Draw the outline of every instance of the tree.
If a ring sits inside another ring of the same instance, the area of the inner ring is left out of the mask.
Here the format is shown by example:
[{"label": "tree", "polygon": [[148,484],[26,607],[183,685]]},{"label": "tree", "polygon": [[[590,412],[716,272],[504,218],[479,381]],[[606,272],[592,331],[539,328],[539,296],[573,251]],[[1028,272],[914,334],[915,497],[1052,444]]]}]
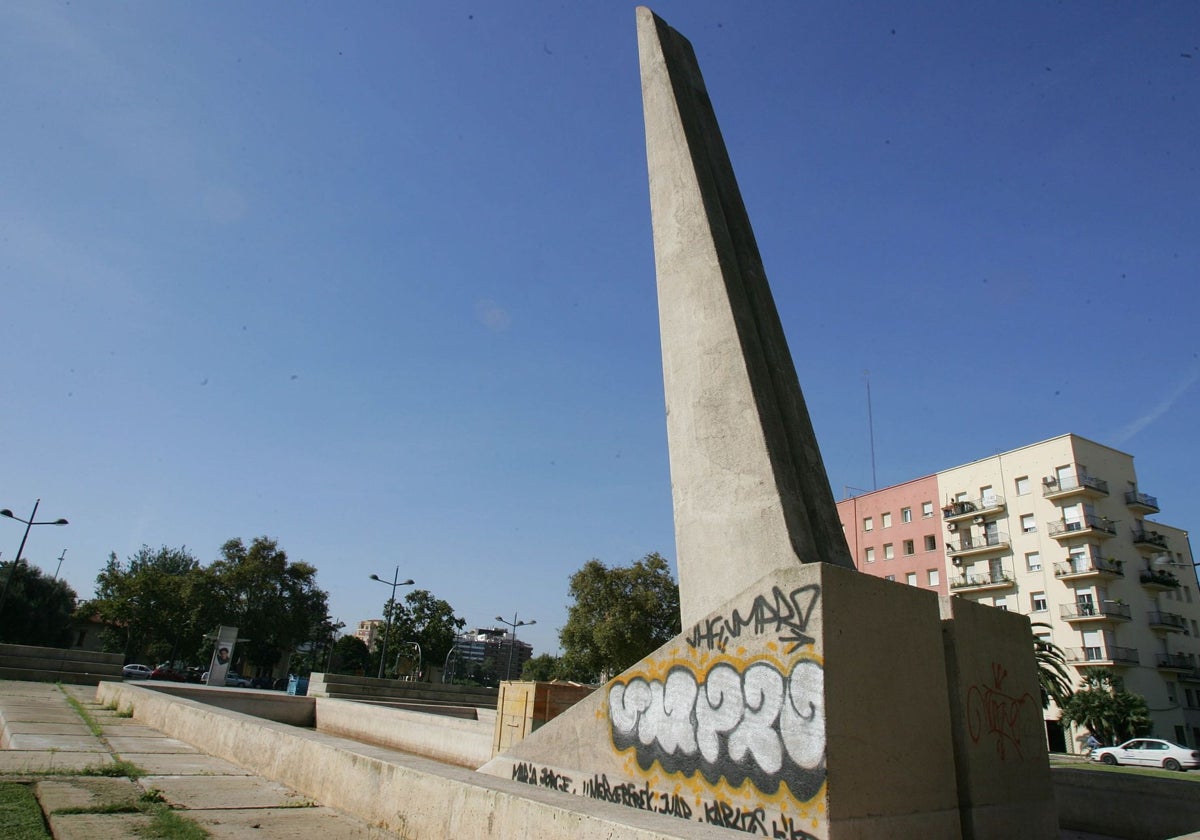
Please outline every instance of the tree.
[{"label": "tree", "polygon": [[330,668],[330,673],[355,675],[374,674],[370,670],[372,658],[366,644],[356,636],[346,635],[337,639],[333,646]]},{"label": "tree", "polygon": [[261,670],[273,668],[284,655],[292,653],[302,643],[319,643],[326,633],[325,626],[328,620],[327,593],[315,585],[316,568],[302,561],[289,562],[286,554],[273,539],[256,537],[248,548],[239,537],[229,540],[221,548],[221,557],[207,569],[213,577],[213,588],[220,599],[216,605],[223,617],[207,629],[214,629],[216,623],[237,626],[239,638],[245,640],[234,656]]},{"label": "tree", "polygon": [[[416,669],[414,641],[420,646],[423,671],[431,665],[440,665],[453,647],[457,634],[466,624],[465,619],[457,616],[449,603],[432,595],[428,590],[418,589],[407,593],[402,603],[389,600],[385,605],[384,620],[391,623],[387,635],[386,654],[389,660],[384,666],[385,675],[395,672],[395,663],[402,658],[409,660],[409,668],[400,670],[407,673]],[[382,641],[375,652],[376,658],[383,651]],[[378,657],[375,666],[378,674]]]},{"label": "tree", "polygon": [[1061,709],[1063,705],[1072,694],[1071,688],[1072,680],[1063,651],[1047,636],[1036,635],[1038,629],[1048,631],[1052,628],[1044,622],[1033,622],[1030,626],[1036,630],[1033,641],[1041,692],[1043,709],[1049,708],[1051,700]]},{"label": "tree", "polygon": [[1123,679],[1100,667],[1091,667],[1084,670],[1082,676],[1083,688],[1075,692],[1062,707],[1063,719],[1082,726],[1106,744],[1116,744],[1150,731],[1151,721],[1145,699],[1124,689]]},{"label": "tree", "polygon": [[525,662],[521,675],[521,680],[539,681],[543,682],[564,679],[562,658],[549,654],[542,654],[531,658]]},{"label": "tree", "polygon": [[597,559],[590,560],[570,578],[569,593],[574,602],[568,609],[568,619],[559,636],[563,649],[563,675],[581,682],[592,682],[610,677],[628,668],[681,632],[678,586],[671,575],[668,562],[657,553],[651,553],[627,567],[607,567]]},{"label": "tree", "polygon": [[0,638],[9,643],[55,647],[69,647],[72,642],[71,618],[76,605],[76,594],[65,582],[48,578],[39,569],[24,562],[15,567],[12,562],[0,563],[0,578],[5,581],[6,592],[0,613]]},{"label": "tree", "polygon": [[97,615],[106,625],[102,638],[106,650],[122,652],[128,660],[146,658],[151,665],[179,658],[191,659],[198,642],[194,593],[203,574],[198,562],[185,547],[152,549],[144,544],[126,563],[120,563],[114,552],[97,578],[96,597],[81,607],[81,612]]}]

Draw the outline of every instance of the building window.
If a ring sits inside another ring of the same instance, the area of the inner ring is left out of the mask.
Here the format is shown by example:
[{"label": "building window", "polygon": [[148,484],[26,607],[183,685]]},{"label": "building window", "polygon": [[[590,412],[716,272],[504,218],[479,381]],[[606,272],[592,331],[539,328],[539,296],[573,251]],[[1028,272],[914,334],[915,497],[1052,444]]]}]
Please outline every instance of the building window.
[{"label": "building window", "polygon": [[912,511],[911,507],[906,507],[901,509],[901,519],[902,523],[910,523],[912,520]]},{"label": "building window", "polygon": [[1030,494],[1030,483],[1028,475],[1016,478],[1015,483],[1015,487],[1016,495],[1021,496]]},{"label": "building window", "polygon": [[910,572],[906,574],[906,584],[912,586],[918,586],[918,578],[916,572]]},{"label": "building window", "polygon": [[874,547],[867,547],[864,551],[865,560],[867,563],[871,563],[875,562],[875,551]]},{"label": "building window", "polygon": [[1182,588],[1187,603],[1192,603],[1192,595],[1190,587],[1184,585]]},{"label": "building window", "polygon": [[926,501],[922,503],[922,517],[927,518],[932,517],[934,512],[933,509],[933,501]]},{"label": "building window", "polygon": [[1168,702],[1173,704],[1177,702],[1177,684],[1174,682],[1166,682],[1167,694]]},{"label": "building window", "polygon": [[1044,592],[1030,592],[1031,604],[1031,612],[1045,612],[1047,609],[1047,600]]},{"label": "building window", "polygon": [[1020,524],[1022,533],[1036,533],[1037,529],[1035,518],[1033,514],[1025,514],[1020,516]]},{"label": "building window", "polygon": [[1028,571],[1033,572],[1041,571],[1042,567],[1040,559],[1040,552],[1030,552],[1025,554],[1026,563]]},{"label": "building window", "polygon": [[936,537],[933,535],[926,535],[924,538],[924,547],[926,551],[931,551],[936,550]]},{"label": "building window", "polygon": [[1002,597],[995,600],[994,606],[999,609],[1007,611],[1008,609],[1008,601],[1007,597]]},{"label": "building window", "polygon": [[863,532],[869,532],[873,530],[873,517],[865,517],[863,520]]},{"label": "building window", "polygon": [[934,587],[938,586],[940,581],[939,570],[935,568],[927,570],[927,577],[929,586]]},{"label": "building window", "polygon": [[883,555],[885,560],[890,560],[894,558],[894,548],[893,544],[889,543],[883,545]]},{"label": "building window", "polygon": [[1191,620],[1192,630],[1192,635],[1195,637],[1200,637],[1200,626],[1195,619]]},{"label": "building window", "polygon": [[892,515],[889,511],[882,514],[882,528],[890,528],[892,525]]},{"label": "building window", "polygon": [[903,549],[905,556],[912,556],[915,552],[915,544],[913,540],[903,540]]}]

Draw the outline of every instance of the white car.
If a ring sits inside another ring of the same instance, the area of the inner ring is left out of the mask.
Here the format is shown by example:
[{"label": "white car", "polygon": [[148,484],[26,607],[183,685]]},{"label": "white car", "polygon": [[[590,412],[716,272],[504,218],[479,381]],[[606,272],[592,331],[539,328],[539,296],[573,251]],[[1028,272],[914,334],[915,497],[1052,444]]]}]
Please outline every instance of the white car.
[{"label": "white car", "polygon": [[122,675],[124,679],[145,680],[149,680],[153,670],[148,666],[140,664],[129,664],[122,667]]},{"label": "white car", "polygon": [[1140,738],[1128,741],[1118,746],[1100,748],[1093,751],[1092,759],[1110,765],[1123,765],[1155,767],[1173,771],[1200,768],[1200,752],[1165,740],[1146,738]]}]

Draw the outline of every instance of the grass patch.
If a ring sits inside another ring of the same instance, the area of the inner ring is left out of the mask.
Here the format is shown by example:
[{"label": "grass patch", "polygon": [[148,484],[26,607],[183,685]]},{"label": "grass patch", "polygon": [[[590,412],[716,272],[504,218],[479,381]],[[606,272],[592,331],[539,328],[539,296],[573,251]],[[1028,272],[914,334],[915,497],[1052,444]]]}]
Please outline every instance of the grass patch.
[{"label": "grass patch", "polygon": [[16,783],[0,783],[0,835],[10,840],[51,840],[51,835],[45,825],[38,801],[27,785]]},{"label": "grass patch", "polygon": [[210,837],[210,833],[198,824],[180,815],[165,805],[156,803],[144,806],[144,810],[151,818],[150,825],[134,827],[134,831],[138,836],[152,840],[203,840]]},{"label": "grass patch", "polygon": [[90,714],[86,708],[74,697],[64,692],[64,695],[68,703],[83,720],[93,735],[103,740],[103,734],[102,729],[98,723]]},{"label": "grass patch", "polygon": [[52,768],[40,770],[31,770],[19,771],[19,775],[34,777],[54,777],[61,776],[84,777],[121,777],[135,780],[146,775],[146,771],[135,764],[124,760],[118,760],[111,764],[91,765],[81,768]]}]

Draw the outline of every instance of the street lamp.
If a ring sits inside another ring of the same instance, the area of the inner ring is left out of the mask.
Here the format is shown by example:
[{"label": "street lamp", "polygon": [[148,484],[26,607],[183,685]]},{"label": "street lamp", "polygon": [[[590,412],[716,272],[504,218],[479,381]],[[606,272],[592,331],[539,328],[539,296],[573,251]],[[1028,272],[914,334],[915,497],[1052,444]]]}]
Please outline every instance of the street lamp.
[{"label": "street lamp", "polygon": [[518,613],[514,612],[514,618],[511,622],[500,616],[496,616],[496,620],[512,628],[512,638],[510,642],[510,647],[506,672],[506,679],[512,680],[511,670],[513,650],[516,642],[516,629],[521,626],[526,626],[536,624],[536,620],[520,621],[517,620]]},{"label": "street lamp", "polygon": [[29,521],[16,516],[10,509],[0,509],[0,515],[22,523],[26,525],[25,531],[19,546],[18,552],[9,574],[6,578],[3,587],[0,591],[0,612],[2,612],[8,589],[13,577],[16,573],[22,558],[22,553],[30,531],[34,525],[49,525],[64,526],[68,524],[68,519],[62,518],[52,521],[35,521],[37,510],[41,499],[36,499]]},{"label": "street lamp", "polygon": [[391,596],[388,602],[393,604],[391,612],[385,603],[386,620],[385,625],[385,632],[381,648],[380,663],[378,674],[378,678],[383,679],[386,653],[387,640],[391,624],[391,618],[394,611],[395,591],[400,586],[411,585],[415,582],[411,579],[400,581],[398,577],[399,571],[397,566],[392,581],[388,581],[375,574],[370,574],[370,579],[391,587]]}]

